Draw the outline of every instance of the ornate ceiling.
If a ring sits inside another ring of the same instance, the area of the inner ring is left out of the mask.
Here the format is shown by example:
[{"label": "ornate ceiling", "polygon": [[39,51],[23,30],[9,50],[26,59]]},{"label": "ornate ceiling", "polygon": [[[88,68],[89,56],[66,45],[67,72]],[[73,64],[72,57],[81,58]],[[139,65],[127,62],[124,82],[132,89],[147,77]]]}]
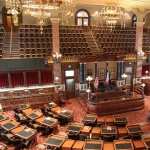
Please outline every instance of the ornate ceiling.
[{"label": "ornate ceiling", "polygon": [[146,9],[150,9],[150,0],[73,0],[73,1],[78,4],[82,4],[97,5],[101,5],[113,3],[116,3],[126,8],[133,9],[131,8]]}]

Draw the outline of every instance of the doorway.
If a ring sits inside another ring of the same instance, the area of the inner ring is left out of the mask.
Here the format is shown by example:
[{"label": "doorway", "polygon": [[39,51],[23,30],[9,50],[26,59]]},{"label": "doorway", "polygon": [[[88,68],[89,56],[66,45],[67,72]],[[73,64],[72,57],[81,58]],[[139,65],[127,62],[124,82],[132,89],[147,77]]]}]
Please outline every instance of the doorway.
[{"label": "doorway", "polygon": [[75,80],[74,75],[75,73],[74,72],[76,71],[72,70],[65,70],[65,85],[66,91],[68,98],[74,97],[75,95]]}]

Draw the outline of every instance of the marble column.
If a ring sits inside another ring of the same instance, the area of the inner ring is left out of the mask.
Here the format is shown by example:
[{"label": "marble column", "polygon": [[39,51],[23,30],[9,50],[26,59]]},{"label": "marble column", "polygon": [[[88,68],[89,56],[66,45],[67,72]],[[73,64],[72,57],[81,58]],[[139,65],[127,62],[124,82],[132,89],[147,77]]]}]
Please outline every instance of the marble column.
[{"label": "marble column", "polygon": [[[139,20],[136,24],[136,41],[135,48],[137,52],[137,53],[141,51],[142,51],[143,43],[143,29],[144,23],[142,20],[140,22]],[[137,79],[138,78],[142,76],[142,67],[143,61],[142,60],[138,60],[138,56],[137,58],[137,62],[136,75]]]},{"label": "marble column", "polygon": [[12,88],[12,84],[11,75],[12,74],[8,73],[8,80],[9,88]]},{"label": "marble column", "polygon": [[[52,27],[52,54],[55,53],[60,53],[60,46],[59,31],[59,18],[53,18],[51,19]],[[53,63],[53,77],[54,83],[62,83],[61,63]]]}]

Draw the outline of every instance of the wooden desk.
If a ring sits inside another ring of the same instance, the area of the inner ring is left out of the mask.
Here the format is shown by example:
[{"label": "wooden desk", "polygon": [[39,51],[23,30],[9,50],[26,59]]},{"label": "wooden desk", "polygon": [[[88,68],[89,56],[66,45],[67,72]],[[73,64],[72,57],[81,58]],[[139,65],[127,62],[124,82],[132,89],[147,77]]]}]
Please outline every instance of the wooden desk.
[{"label": "wooden desk", "polygon": [[105,123],[105,118],[103,117],[97,117],[97,124],[100,125],[104,125]]},{"label": "wooden desk", "polygon": [[20,126],[12,130],[11,129],[11,133],[15,135],[16,133],[21,131],[25,129],[26,126],[22,126],[24,125]]},{"label": "wooden desk", "polygon": [[67,109],[62,109],[60,113],[59,114],[58,113],[59,117],[63,118],[67,118],[70,122],[73,118],[73,112]]},{"label": "wooden desk", "polygon": [[114,146],[115,150],[134,150],[134,148],[131,140],[114,140]]},{"label": "wooden desk", "polygon": [[83,141],[75,141],[74,146],[73,144],[72,150],[82,150],[84,146],[85,142]]},{"label": "wooden desk", "polygon": [[115,125],[120,126],[126,126],[127,122],[127,118],[123,117],[114,117],[114,121]]},{"label": "wooden desk", "polygon": [[80,130],[81,134],[89,135],[91,131],[92,127],[88,126],[84,126],[81,130],[81,132]]},{"label": "wooden desk", "polygon": [[34,121],[41,125],[52,128],[57,127],[58,123],[57,119],[56,119],[49,117],[45,117],[43,116],[39,118]]},{"label": "wooden desk", "polygon": [[2,121],[1,128],[2,128],[7,131],[10,131],[20,125],[20,123],[15,121],[16,120],[7,120],[3,122]]},{"label": "wooden desk", "polygon": [[58,106],[53,108],[52,107],[51,112],[52,112],[58,115],[62,110],[61,107]]},{"label": "wooden desk", "polygon": [[144,139],[144,141],[145,145],[148,150],[150,149],[150,138],[148,138]]},{"label": "wooden desk", "polygon": [[114,117],[112,116],[106,116],[105,119],[105,123],[108,125],[114,125]]},{"label": "wooden desk", "polygon": [[97,119],[97,115],[92,114],[88,114],[84,117],[83,122],[85,125],[90,125],[88,124],[92,125],[95,124]]},{"label": "wooden desk", "polygon": [[32,108],[28,108],[21,111],[26,115],[28,115],[32,113],[33,111],[33,109]]},{"label": "wooden desk", "polygon": [[44,115],[42,113],[40,110],[34,110],[30,108],[27,109],[23,110],[23,112],[26,116],[27,117],[32,120],[34,120]]},{"label": "wooden desk", "polygon": [[128,135],[128,131],[126,127],[119,127],[117,128],[119,137],[123,137]]},{"label": "wooden desk", "polygon": [[101,128],[99,127],[93,127],[91,131],[91,138],[98,139],[99,139],[101,132]]},{"label": "wooden desk", "polygon": [[134,150],[145,150],[146,148],[144,141],[140,140],[134,140],[132,141],[134,146]]},{"label": "wooden desk", "polygon": [[114,126],[105,126],[101,128],[101,134],[104,135],[117,135],[117,128]]},{"label": "wooden desk", "polygon": [[141,135],[143,132],[140,125],[130,125],[132,126],[127,126],[128,132],[128,134],[132,136],[136,134],[137,134]]},{"label": "wooden desk", "polygon": [[16,107],[19,111],[22,111],[26,109],[30,108],[32,107],[28,104],[22,104]]},{"label": "wooden desk", "polygon": [[102,150],[103,148],[103,141],[99,140],[88,140],[90,141],[86,141],[84,146],[84,150]]},{"label": "wooden desk", "polygon": [[57,135],[52,135],[54,136],[49,137],[44,144],[45,145],[47,146],[57,148],[55,147],[60,148],[61,147],[65,140],[65,138],[61,136]]},{"label": "wooden desk", "polygon": [[36,135],[36,130],[32,129],[28,127],[23,126],[17,129],[12,131],[13,134],[16,134],[14,135],[20,138],[25,140],[29,140]]},{"label": "wooden desk", "polygon": [[0,113],[0,122],[5,120],[9,117],[6,116],[2,113]]},{"label": "wooden desk", "polygon": [[66,140],[65,141],[62,146],[62,150],[71,150],[73,146],[73,144],[76,142],[74,140],[68,139]]},{"label": "wooden desk", "polygon": [[115,138],[116,140],[117,134],[117,128],[114,126],[105,126],[101,128],[101,135],[102,139],[108,141],[106,140],[113,141]]},{"label": "wooden desk", "polygon": [[103,146],[103,150],[115,150],[114,147],[113,143],[111,142],[104,142]]},{"label": "wooden desk", "polygon": [[69,132],[73,132],[80,133],[81,129],[83,128],[83,124],[77,123],[72,123],[68,126],[67,131]]}]

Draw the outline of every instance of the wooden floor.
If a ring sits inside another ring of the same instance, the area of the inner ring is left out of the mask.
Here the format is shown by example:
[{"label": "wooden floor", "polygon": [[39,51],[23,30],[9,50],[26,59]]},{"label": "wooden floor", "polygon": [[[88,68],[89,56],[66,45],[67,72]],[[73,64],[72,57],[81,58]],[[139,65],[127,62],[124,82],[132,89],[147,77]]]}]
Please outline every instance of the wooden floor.
[{"label": "wooden floor", "polygon": [[[143,110],[136,111],[119,114],[122,116],[123,116],[127,117],[129,124],[135,124],[137,123],[142,125],[142,129],[143,129],[145,133],[150,133],[150,120],[148,123],[148,114],[150,117],[150,96],[148,97],[149,96],[145,97],[145,106]],[[83,118],[87,112],[86,101],[80,98],[71,98],[73,99],[66,100],[66,103],[64,107],[68,108],[74,111],[74,120],[78,122],[81,122]],[[47,137],[41,136],[40,132],[37,136],[37,139],[38,143],[43,143]],[[65,126],[63,127],[59,127],[59,131],[61,135],[65,134],[66,127]],[[7,112],[6,114],[12,117],[13,117],[13,113],[11,112]],[[8,150],[14,150],[14,147],[10,145]],[[32,146],[34,147],[28,150],[36,150],[35,146]]]}]

